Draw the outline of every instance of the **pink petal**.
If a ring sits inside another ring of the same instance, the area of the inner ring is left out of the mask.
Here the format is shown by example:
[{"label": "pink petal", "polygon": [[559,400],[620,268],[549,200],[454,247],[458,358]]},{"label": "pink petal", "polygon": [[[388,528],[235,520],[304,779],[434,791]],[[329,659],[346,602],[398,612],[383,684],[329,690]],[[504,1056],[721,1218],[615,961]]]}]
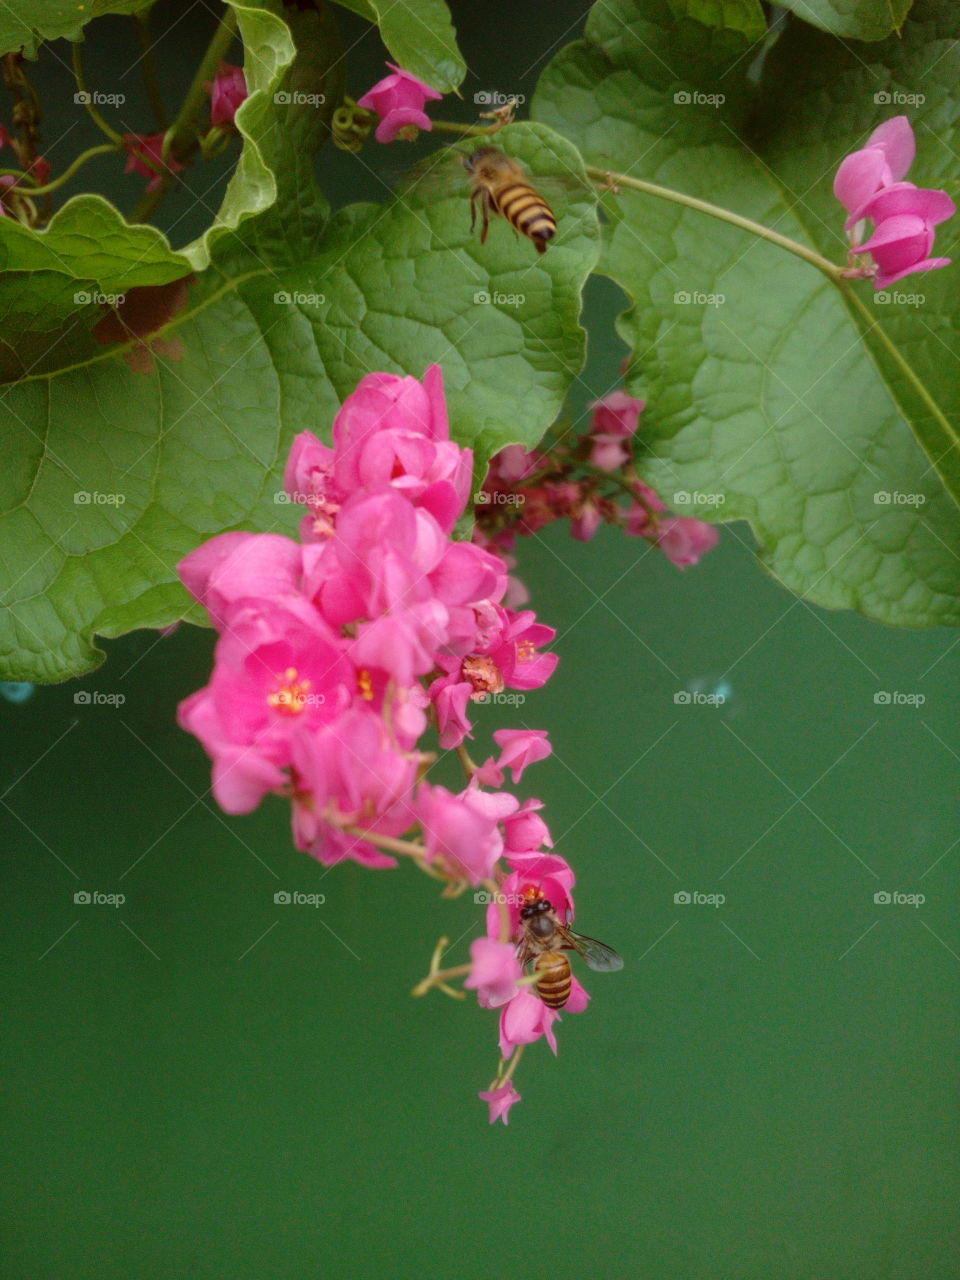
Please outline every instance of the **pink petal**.
[{"label": "pink petal", "polygon": [[914,134],[908,119],[905,115],[900,115],[883,122],[870,136],[867,146],[880,147],[884,153],[894,182],[900,181],[909,169],[915,156],[916,146]]}]

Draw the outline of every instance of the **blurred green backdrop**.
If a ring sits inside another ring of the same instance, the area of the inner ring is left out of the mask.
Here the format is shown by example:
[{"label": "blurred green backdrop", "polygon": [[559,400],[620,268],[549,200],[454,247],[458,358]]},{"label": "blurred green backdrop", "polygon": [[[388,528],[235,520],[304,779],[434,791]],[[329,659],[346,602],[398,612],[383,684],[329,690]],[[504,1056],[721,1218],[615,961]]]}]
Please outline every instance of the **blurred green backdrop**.
[{"label": "blurred green backdrop", "polygon": [[[949,632],[901,633],[799,603],[757,568],[744,526],[731,526],[702,566],[681,574],[653,549],[605,530],[587,547],[555,528],[522,545],[520,570],[542,619],[558,627],[559,673],[519,711],[490,712],[479,733],[519,722],[550,730],[556,754],[525,777],[522,792],[542,797],[559,847],[579,871],[578,924],[624,952],[622,975],[581,975],[595,998],[587,1014],[563,1019],[556,1061],[542,1043],[528,1052],[517,1076],[523,1099],[508,1128],[490,1128],[477,1097],[496,1067],[496,1018],[469,1003],[409,998],[439,933],[452,937],[457,962],[482,923],[471,897],[448,903],[415,871],[326,870],[291,849],[284,805],[275,801],[245,820],[224,819],[208,800],[208,761],[174,722],[177,702],[207,679],[213,637],[195,629],[127,636],[91,678],[0,706],[3,722],[5,1105],[2,1276],[7,1280],[165,1280],[169,1277],[422,1277],[426,1280],[596,1276],[609,1280],[952,1280],[959,1275],[957,1042],[956,637]],[[530,94],[547,51],[578,33],[583,6],[453,5],[470,70],[464,119],[479,89]],[[575,416],[614,384],[623,350],[611,327],[622,298],[600,282],[589,290],[590,362],[571,399]],[[398,148],[367,149],[361,158],[325,154],[322,179],[338,200],[379,197]],[[169,4],[159,14],[177,27],[159,46],[166,67],[185,83],[210,30],[207,10]],[[103,87],[137,56],[126,25],[106,21],[91,29],[87,55]],[[344,15],[353,96],[378,77],[384,55],[378,39]],[[53,99],[75,120],[63,42],[40,62],[50,136],[58,136]],[[178,245],[205,225],[187,198],[164,213]],[[129,208],[141,186],[99,160],[102,189]],[[325,894],[322,908],[274,904],[277,890]],[[74,904],[76,891],[126,895],[122,906]],[[725,691],[723,707],[676,702],[677,693]],[[123,706],[75,704],[78,690],[124,696]],[[63,155],[96,141],[82,120]],[[725,895],[721,906],[676,900],[675,894]],[[923,704],[874,701],[878,692],[923,696]],[[874,900],[895,893],[925,896],[921,906]]]}]

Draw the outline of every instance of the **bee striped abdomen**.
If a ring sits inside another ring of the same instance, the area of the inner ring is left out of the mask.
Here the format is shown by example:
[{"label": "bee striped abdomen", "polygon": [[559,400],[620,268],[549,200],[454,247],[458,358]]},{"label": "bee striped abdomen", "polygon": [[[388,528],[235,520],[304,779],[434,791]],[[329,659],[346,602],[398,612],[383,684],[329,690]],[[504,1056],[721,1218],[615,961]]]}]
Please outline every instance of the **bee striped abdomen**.
[{"label": "bee striped abdomen", "polygon": [[540,954],[535,960],[534,970],[537,975],[536,991],[539,997],[549,1008],[560,1009],[567,1003],[571,990],[571,968],[568,960],[561,952],[548,951]]},{"label": "bee striped abdomen", "polygon": [[496,203],[498,210],[519,232],[532,240],[541,254],[545,251],[547,242],[555,235],[557,228],[556,221],[548,205],[527,183],[512,183],[496,192]]}]

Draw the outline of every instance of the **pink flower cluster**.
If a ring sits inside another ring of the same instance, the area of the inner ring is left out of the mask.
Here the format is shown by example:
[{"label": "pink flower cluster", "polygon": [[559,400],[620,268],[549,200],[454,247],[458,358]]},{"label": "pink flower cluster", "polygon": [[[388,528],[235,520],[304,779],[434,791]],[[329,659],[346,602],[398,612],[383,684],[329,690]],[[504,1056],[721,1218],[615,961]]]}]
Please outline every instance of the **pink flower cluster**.
[{"label": "pink flower cluster", "polygon": [[[834,180],[834,194],[850,214],[845,225],[851,236],[853,254],[869,253],[875,262],[875,288],[882,290],[908,275],[949,265],[952,259],[931,257],[936,226],[951,217],[957,209],[953,201],[943,190],[923,189],[903,180],[914,159],[916,147],[914,133],[906,116],[897,116],[881,124],[870,136],[865,147],[847,156],[840,165]],[[867,218],[874,222],[873,234],[861,243],[862,223]]]},{"label": "pink flower cluster", "polygon": [[359,107],[375,112],[380,119],[374,135],[379,143],[390,143],[398,137],[402,140],[414,140],[419,130],[430,131],[433,125],[423,110],[427,100],[441,100],[443,95],[410,73],[392,63],[387,62],[393,73],[376,83],[357,103]]},{"label": "pink flower cluster", "polygon": [[[672,515],[658,494],[635,476],[629,441],[636,431],[645,402],[619,390],[594,403],[590,429],[572,449],[561,446],[529,452],[519,445],[508,446],[493,458],[483,489],[483,501],[477,504],[477,541],[505,553],[513,550],[516,535],[530,535],[557,519],[570,518],[572,536],[584,541],[591,539],[603,522],[655,543],[678,568],[693,565],[718,543],[718,528],[696,518]],[[620,481],[614,488],[607,475]]]},{"label": "pink flower cluster", "polygon": [[[487,936],[474,942],[469,980],[484,1008],[500,1008],[502,1058],[544,1035],[555,1052],[555,1012],[522,979],[517,954],[522,893],[539,892],[568,920],[572,913],[573,873],[563,859],[543,849],[553,845],[537,800],[521,801],[502,787],[507,770],[518,783],[527,767],[551,754],[545,731],[502,729],[492,734],[500,753],[477,766],[464,755],[470,781],[458,794],[426,779],[435,756],[419,746],[432,717],[444,747],[459,747],[472,731],[470,709],[506,687],[528,690],[543,684],[556,668],[557,656],[541,651],[555,635],[528,610],[516,612],[504,602],[509,582],[502,559],[485,548],[451,539],[471,495],[472,453],[450,440],[440,366],[431,366],[422,380],[379,373],[364,378],[336,415],[330,447],[305,430],[294,441],[284,477],[288,498],[306,505],[298,541],[279,534],[234,532],[216,536],[181,561],[180,576],[191,595],[205,606],[218,634],[211,682],[180,704],[179,724],[197,737],[213,760],[213,792],[227,813],[249,812],[271,791],[291,799],[294,843],[328,866],[349,858],[369,867],[396,866],[395,853],[409,854],[433,874],[454,883],[498,885],[507,909],[495,901],[488,910]],[[492,1118],[506,1118],[517,1094],[507,1075],[490,1092]],[[575,981],[567,1009],[584,1009],[587,995]]]}]

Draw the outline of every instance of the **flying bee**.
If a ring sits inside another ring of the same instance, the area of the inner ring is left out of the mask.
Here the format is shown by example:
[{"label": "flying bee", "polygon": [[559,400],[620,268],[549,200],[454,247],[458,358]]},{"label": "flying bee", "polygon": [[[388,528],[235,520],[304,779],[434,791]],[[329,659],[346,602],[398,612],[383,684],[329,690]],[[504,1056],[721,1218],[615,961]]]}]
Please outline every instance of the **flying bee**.
[{"label": "flying bee", "polygon": [[557,222],[552,210],[543,198],[528,182],[522,165],[497,148],[485,145],[462,159],[470,179],[471,231],[475,226],[478,203],[480,208],[482,222],[481,243],[486,243],[490,214],[499,215],[511,223],[516,231],[530,239],[540,254],[546,251],[547,245],[557,232]]},{"label": "flying bee", "polygon": [[561,921],[559,914],[538,888],[529,885],[524,891],[520,914],[521,935],[517,945],[517,956],[523,966],[533,960],[533,972],[537,975],[536,992],[546,1006],[557,1011],[565,1005],[570,996],[572,976],[570,963],[563,951],[574,950],[581,954],[590,968],[597,971],[617,971],[623,968],[623,958],[613,949],[595,939],[576,933]]}]

